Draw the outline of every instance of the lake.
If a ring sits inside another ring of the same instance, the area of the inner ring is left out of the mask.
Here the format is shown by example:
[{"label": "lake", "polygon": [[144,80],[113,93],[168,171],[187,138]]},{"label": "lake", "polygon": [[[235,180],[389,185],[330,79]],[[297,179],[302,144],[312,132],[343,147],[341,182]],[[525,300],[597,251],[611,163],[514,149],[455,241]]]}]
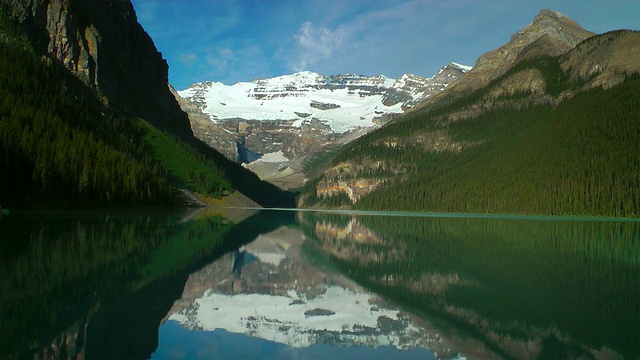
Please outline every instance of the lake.
[{"label": "lake", "polygon": [[334,359],[441,359],[561,358],[640,359],[640,222],[630,220],[402,213],[370,213],[223,209],[156,211],[13,212],[0,218],[0,358],[134,358],[173,359],[177,358]]}]

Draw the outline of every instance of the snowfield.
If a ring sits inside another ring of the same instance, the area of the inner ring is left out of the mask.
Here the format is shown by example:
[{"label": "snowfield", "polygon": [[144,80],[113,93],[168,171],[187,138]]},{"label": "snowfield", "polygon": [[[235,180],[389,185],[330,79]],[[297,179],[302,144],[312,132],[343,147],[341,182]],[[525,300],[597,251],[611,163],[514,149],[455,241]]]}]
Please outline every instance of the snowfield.
[{"label": "snowfield", "polygon": [[283,154],[282,150],[279,150],[279,151],[262,155],[259,159],[255,160],[254,163],[258,163],[262,162],[269,163],[285,163],[289,161],[291,161]]},{"label": "snowfield", "polygon": [[[181,97],[197,101],[201,106],[203,111],[214,122],[227,119],[262,120],[293,120],[293,127],[300,127],[306,119],[317,119],[328,124],[335,133],[342,133],[362,127],[371,127],[375,125],[374,119],[386,114],[404,112],[402,107],[406,100],[391,106],[384,105],[383,100],[388,91],[404,94],[415,102],[424,95],[424,87],[430,85],[433,78],[424,78],[412,75],[404,75],[396,80],[381,75],[369,77],[358,75],[325,76],[309,71],[304,71],[295,74],[238,83],[228,86],[218,82],[203,82],[194,84],[190,88],[177,92]],[[453,63],[448,66],[454,66],[466,72],[470,67]]]}]

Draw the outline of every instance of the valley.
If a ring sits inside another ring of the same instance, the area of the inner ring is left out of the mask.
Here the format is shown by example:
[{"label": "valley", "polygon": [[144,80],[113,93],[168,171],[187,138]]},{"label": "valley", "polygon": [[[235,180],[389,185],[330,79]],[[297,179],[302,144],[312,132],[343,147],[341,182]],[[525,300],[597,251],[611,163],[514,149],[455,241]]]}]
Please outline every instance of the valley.
[{"label": "valley", "polygon": [[429,79],[407,74],[395,80],[382,76],[342,75],[326,76],[307,71],[268,79],[257,79],[252,82],[240,83],[229,86],[220,83],[208,82],[197,83],[186,89],[175,93],[179,103],[189,116],[195,136],[235,161],[238,157],[237,140],[249,150],[265,156],[253,162],[246,162],[242,165],[255,172],[262,178],[286,189],[299,187],[310,178],[302,166],[315,154],[323,148],[340,146],[354,140],[362,135],[391,121],[420,102],[435,95],[469,71],[470,67],[451,62]]},{"label": "valley", "polygon": [[[638,31],[624,30],[595,34],[559,12],[544,9],[500,47],[480,55],[472,68],[452,61],[429,78],[407,73],[394,79],[381,75],[324,75],[307,70],[230,85],[205,80],[178,91],[168,84],[168,66],[138,22],[130,2],[112,8],[72,2],[38,2],[30,5],[4,0],[4,81],[8,84],[1,115],[12,120],[0,123],[3,157],[0,164],[0,200],[8,206],[97,206],[114,205],[197,206],[228,203],[262,206],[563,215],[637,217],[640,210],[637,110],[640,39]],[[125,41],[122,53],[110,49],[111,44]],[[26,135],[32,130],[45,141],[33,142]],[[112,30],[110,24],[120,22],[129,30]],[[34,83],[27,74],[40,74]],[[77,150],[82,142],[94,145]],[[50,86],[37,88],[39,81]]]},{"label": "valley", "polygon": [[[407,74],[395,80],[380,76],[342,75],[326,76],[308,71],[233,85],[211,82],[197,83],[173,94],[188,114],[195,136],[268,181],[284,189],[299,191],[297,206],[327,208],[565,215],[597,215],[635,217],[639,212],[637,128],[633,115],[637,103],[633,94],[638,85],[640,38],[636,31],[614,31],[599,35],[585,29],[562,13],[544,9],[526,26],[512,35],[509,42],[480,56],[473,67],[450,63],[429,79]],[[590,104],[599,102],[607,105],[591,108]]]}]

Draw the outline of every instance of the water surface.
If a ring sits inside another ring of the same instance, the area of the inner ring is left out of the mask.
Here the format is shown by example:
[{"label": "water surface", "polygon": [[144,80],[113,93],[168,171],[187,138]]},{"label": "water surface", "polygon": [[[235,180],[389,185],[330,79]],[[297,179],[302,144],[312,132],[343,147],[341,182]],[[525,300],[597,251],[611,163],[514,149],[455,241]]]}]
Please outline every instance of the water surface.
[{"label": "water surface", "polygon": [[0,219],[0,358],[53,357],[120,358],[472,358],[640,358],[640,222],[608,219],[448,216],[441,214],[407,214],[268,211],[214,213],[181,211],[114,211],[73,213],[13,213]]}]

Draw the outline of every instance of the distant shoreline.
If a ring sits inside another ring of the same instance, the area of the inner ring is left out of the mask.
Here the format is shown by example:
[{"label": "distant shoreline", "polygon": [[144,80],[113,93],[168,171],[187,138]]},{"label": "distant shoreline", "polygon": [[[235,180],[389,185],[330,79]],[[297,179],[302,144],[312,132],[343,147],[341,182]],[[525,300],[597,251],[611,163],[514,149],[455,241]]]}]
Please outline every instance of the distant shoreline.
[{"label": "distant shoreline", "polygon": [[452,213],[430,212],[394,211],[353,210],[343,209],[321,209],[299,208],[268,208],[246,207],[229,207],[234,209],[257,210],[283,211],[328,213],[337,214],[367,216],[386,216],[409,217],[453,218],[503,219],[526,220],[542,220],[565,221],[586,221],[609,222],[640,222],[640,218],[627,218],[587,216],[551,215],[532,215],[510,214],[492,214],[470,213]]}]

